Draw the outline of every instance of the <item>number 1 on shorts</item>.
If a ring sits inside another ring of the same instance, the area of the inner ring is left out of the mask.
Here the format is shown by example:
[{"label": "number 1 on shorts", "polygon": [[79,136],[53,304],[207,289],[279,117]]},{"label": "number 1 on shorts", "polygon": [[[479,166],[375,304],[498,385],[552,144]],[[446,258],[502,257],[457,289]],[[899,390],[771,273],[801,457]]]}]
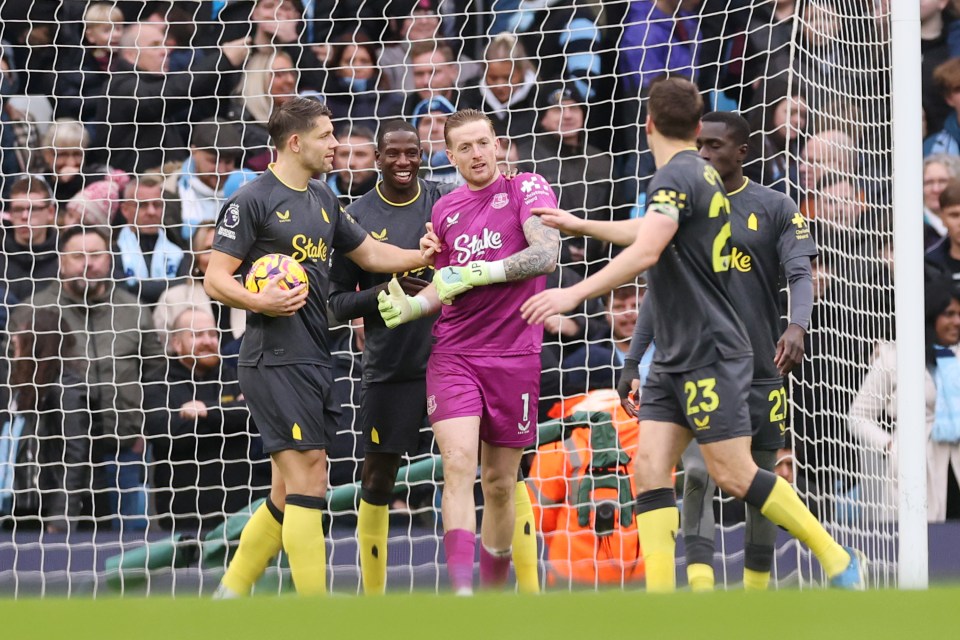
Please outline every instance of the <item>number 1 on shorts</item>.
[{"label": "number 1 on shorts", "polygon": [[529,405],[530,393],[525,393],[521,395],[523,406],[522,422],[526,423],[529,419]]}]

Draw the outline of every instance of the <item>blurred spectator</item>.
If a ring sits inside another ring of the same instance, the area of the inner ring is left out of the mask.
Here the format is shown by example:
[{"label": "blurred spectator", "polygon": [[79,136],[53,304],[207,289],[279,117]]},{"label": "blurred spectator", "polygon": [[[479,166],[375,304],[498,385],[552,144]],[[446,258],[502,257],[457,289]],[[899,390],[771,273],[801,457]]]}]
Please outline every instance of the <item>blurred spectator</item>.
[{"label": "blurred spectator", "polygon": [[565,373],[565,393],[581,393],[588,390],[615,387],[619,372],[629,351],[637,320],[639,308],[646,290],[631,283],[614,289],[605,299],[605,334],[600,338],[594,338],[563,358],[562,367]]},{"label": "blurred spectator", "polygon": [[166,207],[173,210],[166,213],[164,221],[171,235],[171,240],[182,246],[189,246],[189,241],[198,225],[204,222],[216,221],[222,206],[226,199],[223,190],[226,180],[238,167],[238,161],[243,151],[242,141],[237,128],[231,123],[217,119],[208,119],[194,125],[191,137],[190,154],[178,171],[165,178],[164,187],[167,197]]},{"label": "blurred spectator", "polygon": [[[162,380],[165,360],[148,312],[135,297],[112,284],[110,244],[107,235],[98,229],[75,227],[63,231],[60,240],[60,280],[37,293],[27,304],[34,309],[46,308],[58,311],[67,328],[63,335],[74,339],[79,346],[84,381],[87,387],[91,419],[92,457],[94,463],[95,515],[102,517],[122,516],[124,528],[141,528],[146,526],[145,468],[143,463],[144,445],[142,437],[144,396],[157,392],[155,382]],[[113,519],[114,525],[119,528],[121,520]]]},{"label": "blurred spectator", "polygon": [[327,183],[340,200],[344,207],[372,189],[376,185],[378,178],[375,135],[372,130],[362,126],[354,126],[336,135],[339,144],[334,151],[333,170],[327,177]]},{"label": "blurred spectator", "polygon": [[240,121],[241,125],[243,146],[246,150],[244,166],[257,171],[264,171],[274,157],[266,126],[273,109],[297,96],[298,74],[290,55],[280,50],[261,50],[250,55],[244,68],[243,78],[237,90],[240,95],[232,104],[228,116],[231,121]]},{"label": "blurred spectator", "polygon": [[947,31],[943,13],[947,6],[949,0],[919,0],[920,15],[921,55],[922,104],[927,117],[928,126],[931,131],[939,131],[944,125],[950,110],[943,98],[934,79],[934,70],[951,57],[947,39]]},{"label": "blurred spectator", "polygon": [[[610,183],[612,175],[612,161],[611,156],[587,143],[584,108],[569,90],[557,89],[543,95],[540,106],[539,133],[535,138],[530,154],[531,171],[538,173],[551,183],[558,194],[558,206],[580,217],[609,221],[612,217]],[[582,275],[600,267],[604,251],[603,242],[591,239],[569,239],[564,242],[564,249],[572,262],[575,270]]]},{"label": "blurred spectator", "polygon": [[377,46],[361,31],[342,36],[335,41],[328,66],[330,72],[323,90],[325,102],[332,111],[334,124],[348,123],[352,126],[361,126],[374,130],[381,119],[398,115],[403,107],[402,92],[393,90],[388,77],[375,65],[378,58]]},{"label": "blurred spectator", "polygon": [[617,68],[624,91],[624,97],[635,97],[657,77],[668,74],[695,80],[700,63],[698,53],[700,38],[698,22],[695,14],[702,0],[632,0],[625,18],[623,33],[620,44]]},{"label": "blurred spectator", "polygon": [[130,181],[129,175],[119,172],[115,172],[108,175],[107,179],[94,182],[75,195],[58,211],[57,220],[58,228],[63,229],[76,225],[108,227],[118,214],[123,190]]},{"label": "blurred spectator", "polygon": [[10,226],[3,228],[3,250],[0,256],[0,278],[6,284],[8,291],[21,300],[25,300],[54,281],[58,272],[56,210],[46,183],[37,177],[28,176],[20,178],[13,183],[5,212],[10,216]]},{"label": "blurred spectator", "polygon": [[170,240],[163,226],[165,202],[163,196],[163,177],[155,174],[147,174],[133,179],[125,188],[120,208],[125,223],[117,233],[115,242],[117,250],[116,276],[119,284],[138,297],[142,304],[149,305],[156,303],[162,293],[180,277],[184,275],[187,266],[183,249]]},{"label": "blurred spectator", "polygon": [[923,195],[924,247],[928,250],[941,241],[947,235],[947,230],[940,216],[941,209],[940,196],[951,181],[960,178],[960,158],[944,154],[935,154],[925,158],[923,165]]},{"label": "blurred spectator", "polygon": [[0,418],[0,517],[13,514],[19,527],[25,520],[39,518],[47,532],[65,532],[79,523],[83,501],[89,497],[90,451],[87,392],[77,368],[78,364],[74,337],[68,334],[57,311],[19,306],[12,313],[9,324],[10,342],[9,388],[3,388],[3,411]]},{"label": "blurred spectator", "polygon": [[189,308],[208,313],[216,319],[220,333],[221,353],[227,357],[239,354],[239,343],[245,329],[246,312],[242,309],[228,307],[210,299],[204,289],[203,278],[209,261],[216,228],[212,221],[196,227],[191,243],[192,249],[192,264],[188,276],[182,283],[171,286],[161,294],[153,311],[153,323],[158,330],[165,333],[164,337],[168,344],[173,331],[173,321]]},{"label": "blurred spectator", "polygon": [[846,133],[836,130],[826,130],[810,137],[803,148],[798,165],[798,183],[801,194],[805,195],[816,190],[824,176],[830,173],[838,173],[851,177],[855,176],[858,166],[857,150],[854,140]]},{"label": "blurred spectator", "polygon": [[807,131],[807,105],[797,82],[792,85],[785,80],[777,79],[764,84],[756,92],[757,106],[751,110],[749,118],[752,132],[749,142],[748,158],[744,166],[745,174],[758,183],[783,191],[787,189],[788,162],[799,154]]},{"label": "blurred spectator", "polygon": [[[412,46],[420,42],[444,40],[443,17],[439,11],[437,0],[410,0],[404,3],[395,0],[389,4],[398,17],[391,19],[392,30],[397,38],[397,42],[385,44],[380,53],[379,65],[390,80],[390,84],[393,88],[411,92],[415,87],[411,67],[410,51]],[[461,80],[474,77],[478,72],[474,69],[477,65],[461,54],[457,59],[460,69],[458,76]]]},{"label": "blurred spectator", "polygon": [[453,105],[459,105],[460,92],[457,88],[457,69],[453,51],[449,45],[439,41],[423,41],[412,44],[409,56],[415,89],[407,93],[403,108],[403,113],[411,116],[415,115],[415,108],[426,100],[438,97],[443,98]]},{"label": "blurred spectator", "polygon": [[57,119],[46,131],[41,140],[38,169],[51,187],[58,206],[62,206],[85,187],[98,181],[111,177],[122,181],[122,172],[112,169],[106,165],[89,162],[86,152],[89,146],[89,133],[80,121],[65,119]]},{"label": "blurred spectator", "polygon": [[168,161],[182,160],[186,157],[185,126],[188,120],[200,120],[213,114],[203,114],[201,108],[191,99],[214,96],[226,96],[237,82],[239,74],[235,73],[248,53],[247,39],[229,42],[199,61],[190,72],[169,74],[167,35],[165,27],[152,23],[133,23],[125,29],[121,42],[121,58],[117,63],[116,72],[110,75],[106,90],[106,99],[101,105],[96,118],[98,125],[93,146],[99,154],[107,154],[110,164],[127,172],[138,173],[159,168]]},{"label": "blurred spectator", "polygon": [[[935,278],[926,286],[926,364],[925,389],[927,452],[927,491],[928,521],[943,522],[947,511],[947,486],[949,470],[952,465],[954,477],[960,482],[960,358],[960,296],[948,280]],[[863,515],[872,520],[892,520],[897,518],[897,404],[896,343],[886,342],[878,346],[868,373],[850,408],[847,427],[860,445],[861,464],[859,490],[849,496],[856,502],[847,508],[867,510]]]},{"label": "blurred spectator", "polygon": [[448,116],[456,111],[455,106],[443,97],[437,97],[429,100],[425,100],[417,105],[410,123],[417,128],[423,150],[423,156],[420,172],[420,176],[425,179],[446,183],[460,182],[461,178],[447,156],[444,132],[444,126]]},{"label": "blurred spectator", "polygon": [[485,71],[478,87],[472,87],[462,92],[461,101],[463,105],[483,111],[490,117],[498,136],[506,136],[516,143],[532,134],[537,118],[536,110],[537,76],[532,63],[522,45],[513,35],[501,34],[492,39],[485,52]]},{"label": "blurred spectator", "polygon": [[219,355],[219,336],[215,318],[204,310],[186,309],[175,318],[170,344],[175,358],[168,364],[166,394],[157,407],[148,407],[146,428],[153,459],[153,479],[156,490],[155,506],[162,524],[181,533],[196,535],[221,523],[225,515],[239,510],[267,493],[270,482],[269,463],[259,449],[259,441],[240,390],[235,367],[224,362]]},{"label": "blurred spectator", "polygon": [[55,97],[55,111],[57,118],[66,118],[92,122],[104,98],[110,73],[114,71],[119,56],[117,54],[123,29],[123,14],[113,2],[93,2],[88,5],[83,16],[83,36],[78,46],[60,46],[55,66],[56,75],[53,93]]},{"label": "blurred spectator", "polygon": [[863,193],[857,185],[853,176],[839,173],[827,173],[820,178],[815,191],[808,194],[801,207],[801,211],[812,221],[816,230],[825,232],[824,225],[845,230],[856,230],[862,227],[862,218],[866,210]]},{"label": "blurred spectator", "polygon": [[927,251],[926,258],[927,262],[937,266],[940,270],[949,275],[955,287],[960,287],[960,179],[953,178],[943,190],[939,197],[940,212],[938,217],[945,230],[945,237]]},{"label": "blurred spectator", "polygon": [[797,0],[775,0],[758,5],[749,2],[750,18],[746,31],[747,47],[752,56],[743,63],[751,68],[745,73],[745,78],[758,80],[768,78],[789,70],[794,24],[798,4]]},{"label": "blurred spectator", "polygon": [[[563,81],[571,85],[581,102],[595,98],[598,82],[603,72],[600,53],[602,48],[603,30],[595,15],[597,10],[575,2],[555,0],[540,2],[526,2],[522,0],[495,0],[493,4],[494,19],[490,29],[490,34],[510,33],[519,37],[525,49],[538,66],[537,73],[541,80],[549,82]],[[609,25],[611,15],[604,6],[603,11]]]},{"label": "blurred spectator", "polygon": [[960,155],[960,58],[951,58],[934,69],[933,78],[944,102],[950,109],[943,119],[943,130],[937,130],[933,124],[929,112],[927,116],[928,131],[935,132],[926,139],[923,146],[924,156],[939,153],[945,153],[951,155]]},{"label": "blurred spectator", "polygon": [[13,70],[13,53],[4,41],[0,41],[0,195],[7,197],[13,178],[30,170],[34,161],[35,150],[38,146],[39,129],[32,114],[26,106],[31,102],[47,101],[43,96],[36,96],[26,103],[14,99],[22,91],[20,80]]}]

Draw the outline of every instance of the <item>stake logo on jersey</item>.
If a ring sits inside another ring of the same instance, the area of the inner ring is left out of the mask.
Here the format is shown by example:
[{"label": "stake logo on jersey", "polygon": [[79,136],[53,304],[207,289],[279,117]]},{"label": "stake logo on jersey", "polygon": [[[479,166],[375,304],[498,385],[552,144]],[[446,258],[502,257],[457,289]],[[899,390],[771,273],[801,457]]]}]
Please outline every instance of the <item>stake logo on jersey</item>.
[{"label": "stake logo on jersey", "polygon": [[314,262],[318,260],[327,261],[328,248],[323,238],[319,238],[315,241],[302,234],[297,234],[292,241],[292,246],[293,250],[290,255],[299,262],[303,262],[308,259]]},{"label": "stake logo on jersey", "polygon": [[484,259],[484,253],[490,249],[500,249],[503,245],[501,234],[497,231],[491,231],[484,226],[481,233],[476,235],[462,234],[455,239],[453,245],[456,252],[456,260],[457,264],[466,264],[472,260],[480,259]]}]

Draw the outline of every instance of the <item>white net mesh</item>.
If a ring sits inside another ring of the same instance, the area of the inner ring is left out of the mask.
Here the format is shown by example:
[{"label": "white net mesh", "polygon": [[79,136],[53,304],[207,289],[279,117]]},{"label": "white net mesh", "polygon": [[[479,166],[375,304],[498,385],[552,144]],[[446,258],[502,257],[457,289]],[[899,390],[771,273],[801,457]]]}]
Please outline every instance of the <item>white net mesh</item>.
[{"label": "white net mesh", "polygon": [[[333,175],[323,177],[347,204],[374,185],[373,138],[380,122],[399,116],[416,119],[424,147],[422,176],[441,181],[459,180],[443,153],[442,119],[448,109],[473,106],[488,112],[505,143],[505,164],[540,173],[555,187],[561,206],[580,216],[608,220],[640,215],[654,166],[643,131],[644,95],[652,80],[666,71],[696,80],[712,109],[740,111],[753,126],[747,175],[793,196],[814,225],[822,255],[816,270],[817,297],[806,360],[789,385],[793,449],[781,452],[803,497],[844,543],[859,546],[871,558],[874,584],[894,584],[895,491],[876,432],[888,433],[889,382],[880,381],[860,408],[873,409],[871,428],[848,428],[849,407],[873,361],[876,344],[892,338],[889,72],[889,16],[868,0],[650,2],[393,0],[261,0],[257,2],[0,2],[3,67],[0,173],[5,201],[3,274],[8,295],[28,311],[7,319],[12,355],[33,347],[42,365],[33,369],[14,357],[6,368],[3,429],[0,439],[0,593],[195,593],[214,589],[244,518],[223,520],[266,494],[270,475],[232,372],[217,365],[203,381],[188,375],[208,341],[235,355],[244,318],[208,301],[200,283],[216,215],[226,198],[273,159],[264,124],[273,106],[294,95],[317,95],[331,106],[342,145]],[[635,295],[593,304],[545,334],[541,421],[562,398],[614,385],[636,314]],[[356,324],[333,329],[336,393],[344,412],[331,451],[331,573],[335,590],[352,593],[360,587],[354,524],[363,446],[357,423],[362,335]],[[445,585],[433,443],[428,429],[392,505],[389,562],[390,589],[439,588]],[[742,510],[725,498],[719,507],[718,583],[739,583],[743,558]],[[557,280],[563,285],[603,267],[611,248],[566,238]],[[774,583],[788,585],[820,581],[817,565],[796,543],[783,539],[777,548]],[[290,588],[282,560],[257,588]],[[587,578],[589,585],[623,584],[639,576],[629,571]],[[19,386],[34,378],[46,384],[32,401]],[[574,583],[554,577],[544,582],[557,589]],[[542,559],[559,537],[541,540]],[[159,223],[164,234],[133,232]],[[629,549],[612,555],[632,567]],[[56,229],[66,251],[58,261]],[[93,227],[106,235],[72,234]]]}]

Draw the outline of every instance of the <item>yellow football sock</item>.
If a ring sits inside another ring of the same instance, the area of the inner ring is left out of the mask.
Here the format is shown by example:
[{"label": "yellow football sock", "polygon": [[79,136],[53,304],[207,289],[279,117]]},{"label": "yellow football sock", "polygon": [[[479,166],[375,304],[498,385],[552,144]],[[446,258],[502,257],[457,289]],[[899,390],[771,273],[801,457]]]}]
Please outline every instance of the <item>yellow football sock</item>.
[{"label": "yellow football sock", "polygon": [[850,556],[829,534],[800,500],[790,485],[778,476],[774,487],[761,508],[761,513],[774,523],[784,528],[801,542],[808,546],[820,562],[828,577],[834,577],[846,569],[850,561]]},{"label": "yellow football sock", "polygon": [[748,591],[764,591],[768,589],[770,578],[770,572],[755,571],[745,567],[743,578],[744,589]]},{"label": "yellow football sock", "polygon": [[661,508],[637,514],[636,517],[642,555],[644,559],[647,591],[655,593],[676,591],[675,541],[679,525],[679,511],[675,506]]},{"label": "yellow football sock", "polygon": [[515,507],[516,515],[514,532],[512,544],[514,567],[520,593],[539,593],[540,589],[538,573],[538,546],[532,504],[524,481],[517,481],[515,495]]},{"label": "yellow football sock", "polygon": [[360,562],[364,593],[368,595],[376,595],[385,593],[387,561],[387,543],[389,523],[389,505],[373,505],[361,499],[359,508],[357,534],[358,538]]},{"label": "yellow football sock", "polygon": [[297,593],[301,595],[319,595],[326,593],[326,554],[323,527],[323,509],[320,505],[326,505],[322,499],[299,495],[288,495],[285,510],[283,532],[283,546],[288,558],[293,580]]},{"label": "yellow football sock", "polygon": [[224,587],[237,596],[247,596],[253,585],[263,574],[270,560],[280,552],[282,547],[282,525],[272,513],[265,502],[258,507],[242,530],[238,547],[221,582]]},{"label": "yellow football sock", "polygon": [[699,563],[688,565],[687,570],[688,583],[692,592],[708,592],[713,591],[715,580],[713,567],[711,565]]}]

